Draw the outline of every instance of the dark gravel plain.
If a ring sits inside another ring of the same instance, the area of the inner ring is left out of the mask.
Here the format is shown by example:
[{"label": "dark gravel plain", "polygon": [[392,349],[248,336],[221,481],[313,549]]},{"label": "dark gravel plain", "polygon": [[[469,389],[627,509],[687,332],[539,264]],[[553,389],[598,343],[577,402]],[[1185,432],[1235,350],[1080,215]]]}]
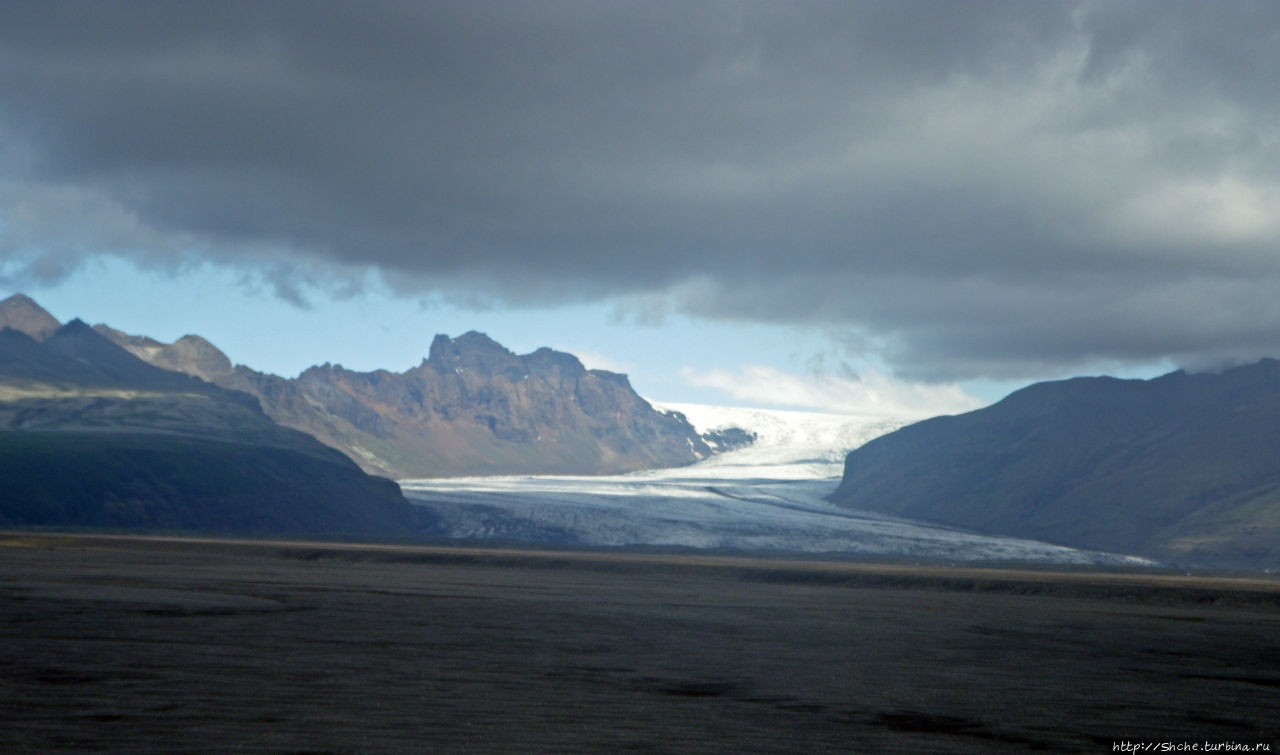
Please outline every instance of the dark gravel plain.
[{"label": "dark gravel plain", "polygon": [[0,751],[263,752],[1114,752],[1118,743],[1195,744],[1199,752],[1226,745],[1280,744],[1280,581],[1140,574],[1071,573],[666,555],[579,553],[0,533]]}]

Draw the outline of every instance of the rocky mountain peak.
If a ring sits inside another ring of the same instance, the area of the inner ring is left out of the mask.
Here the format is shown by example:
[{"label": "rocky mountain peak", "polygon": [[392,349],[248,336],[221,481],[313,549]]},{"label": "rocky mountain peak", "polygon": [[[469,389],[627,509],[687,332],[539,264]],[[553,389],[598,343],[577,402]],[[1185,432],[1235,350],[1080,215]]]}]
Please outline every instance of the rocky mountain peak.
[{"label": "rocky mountain peak", "polygon": [[232,372],[233,366],[227,355],[201,336],[188,334],[182,337],[161,351],[156,361],[157,366],[198,376],[211,382]]},{"label": "rocky mountain peak", "polygon": [[419,366],[398,374],[384,370],[356,372],[331,363],[310,367],[293,380],[256,372],[244,366],[232,367],[228,357],[203,338],[187,335],[170,345],[99,326],[96,334],[150,365],[194,376],[255,399],[273,420],[307,433],[340,450],[369,471],[399,477],[534,473],[601,474],[692,463],[712,452],[685,418],[659,412],[635,393],[624,374],[586,369],[577,356],[547,348],[519,356],[482,333],[472,331],[457,337],[435,336],[428,357]]},{"label": "rocky mountain peak", "polygon": [[425,365],[442,374],[451,373],[471,373],[488,376],[500,374],[516,380],[525,373],[521,358],[484,334],[476,331],[471,331],[452,339],[440,334],[433,341]]},{"label": "rocky mountain peak", "polygon": [[98,334],[94,331],[92,327],[79,318],[74,318],[57,329],[51,335],[61,339],[73,338],[80,339],[89,339],[96,343]]},{"label": "rocky mountain peak", "polygon": [[92,328],[95,332],[140,359],[160,368],[192,375],[210,382],[215,382],[230,375],[233,371],[233,366],[229,358],[209,341],[197,335],[186,335],[169,345],[148,337],[128,334],[100,323]]},{"label": "rocky mountain peak", "polygon": [[43,340],[53,334],[62,324],[27,295],[19,293],[0,301],[0,329],[9,328],[25,333],[37,340]]},{"label": "rocky mountain peak", "polygon": [[479,358],[514,357],[513,353],[483,333],[476,331],[470,331],[451,340],[447,335],[439,334],[433,339],[428,356],[429,362],[452,365],[457,362]]},{"label": "rocky mountain peak", "polygon": [[206,392],[213,387],[191,377],[163,369],[159,369],[118,346],[102,334],[79,319],[73,319],[41,342],[39,358],[43,366],[46,378],[56,382],[65,382],[104,387],[124,387],[186,392]]},{"label": "rocky mountain peak", "polygon": [[575,376],[586,372],[585,367],[577,357],[568,353],[553,350],[547,347],[543,347],[530,354],[525,359],[529,366],[536,371],[546,372],[550,369],[558,369],[562,372]]}]

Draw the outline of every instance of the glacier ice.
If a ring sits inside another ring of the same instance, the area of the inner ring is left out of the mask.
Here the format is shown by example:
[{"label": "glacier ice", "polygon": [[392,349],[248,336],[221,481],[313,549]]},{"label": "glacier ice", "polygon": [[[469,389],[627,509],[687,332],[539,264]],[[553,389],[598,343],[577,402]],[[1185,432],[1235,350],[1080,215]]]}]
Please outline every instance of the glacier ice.
[{"label": "glacier ice", "polygon": [[699,432],[735,426],[758,434],[754,445],[710,457],[691,466],[611,476],[519,476],[401,480],[401,486],[409,500],[438,514],[446,534],[453,538],[593,546],[660,546],[751,551],[854,554],[958,561],[1003,560],[1079,564],[1138,564],[1146,561],[1132,557],[1084,551],[1042,542],[982,535],[875,513],[838,508],[824,499],[838,484],[846,452],[905,423],[905,419],[681,404],[656,404],[659,409],[682,411]]}]

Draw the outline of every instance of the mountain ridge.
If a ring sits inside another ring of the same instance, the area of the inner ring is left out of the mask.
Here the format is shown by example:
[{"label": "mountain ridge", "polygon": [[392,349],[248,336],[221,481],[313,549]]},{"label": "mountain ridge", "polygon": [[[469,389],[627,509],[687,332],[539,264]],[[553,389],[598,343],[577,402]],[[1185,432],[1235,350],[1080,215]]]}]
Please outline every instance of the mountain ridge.
[{"label": "mountain ridge", "polygon": [[1098,377],[1038,383],[1015,392],[990,407],[965,414],[924,420],[872,441],[848,454],[841,483],[830,499],[838,504],[963,527],[985,533],[1029,537],[1073,546],[1150,556],[1172,562],[1273,569],[1280,560],[1280,417],[1280,361],[1268,359],[1215,374],[1178,371],[1145,381]]},{"label": "mountain ridge", "polygon": [[60,322],[28,296],[18,293],[0,301],[0,330],[8,328],[22,332],[37,340],[42,340],[52,334],[61,326]]},{"label": "mountain ridge", "polygon": [[610,474],[691,464],[719,450],[751,442],[745,434],[718,436],[715,450],[680,413],[659,411],[636,393],[625,374],[586,368],[576,356],[544,347],[519,356],[483,333],[471,330],[455,338],[435,335],[422,362],[402,372],[349,370],[333,362],[312,366],[291,380],[234,364],[215,346],[199,336],[188,335],[169,345],[97,324],[96,331],[152,365],[201,377],[222,387],[251,394],[274,421],[309,434],[344,453],[369,473],[399,478],[501,474]]},{"label": "mountain ridge", "polygon": [[278,425],[263,414],[255,397],[145,363],[76,319],[39,340],[14,328],[0,329],[0,479],[6,484],[0,503],[0,526],[39,526],[177,530],[222,534],[363,537],[407,536],[430,524],[404,498],[393,481],[368,476],[346,457],[303,433]]}]

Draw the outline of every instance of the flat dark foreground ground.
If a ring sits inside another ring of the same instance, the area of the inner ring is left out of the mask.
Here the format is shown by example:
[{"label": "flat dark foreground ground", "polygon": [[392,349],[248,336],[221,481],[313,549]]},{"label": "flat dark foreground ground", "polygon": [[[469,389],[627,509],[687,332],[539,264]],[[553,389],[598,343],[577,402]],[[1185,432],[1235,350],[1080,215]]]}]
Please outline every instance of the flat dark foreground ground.
[{"label": "flat dark foreground ground", "polygon": [[0,534],[0,750],[212,751],[703,752],[1030,751],[1113,752],[1115,742],[1194,744],[1199,748],[1264,743],[1280,753],[1280,586],[1274,581],[1065,574],[684,557],[583,554]]}]

